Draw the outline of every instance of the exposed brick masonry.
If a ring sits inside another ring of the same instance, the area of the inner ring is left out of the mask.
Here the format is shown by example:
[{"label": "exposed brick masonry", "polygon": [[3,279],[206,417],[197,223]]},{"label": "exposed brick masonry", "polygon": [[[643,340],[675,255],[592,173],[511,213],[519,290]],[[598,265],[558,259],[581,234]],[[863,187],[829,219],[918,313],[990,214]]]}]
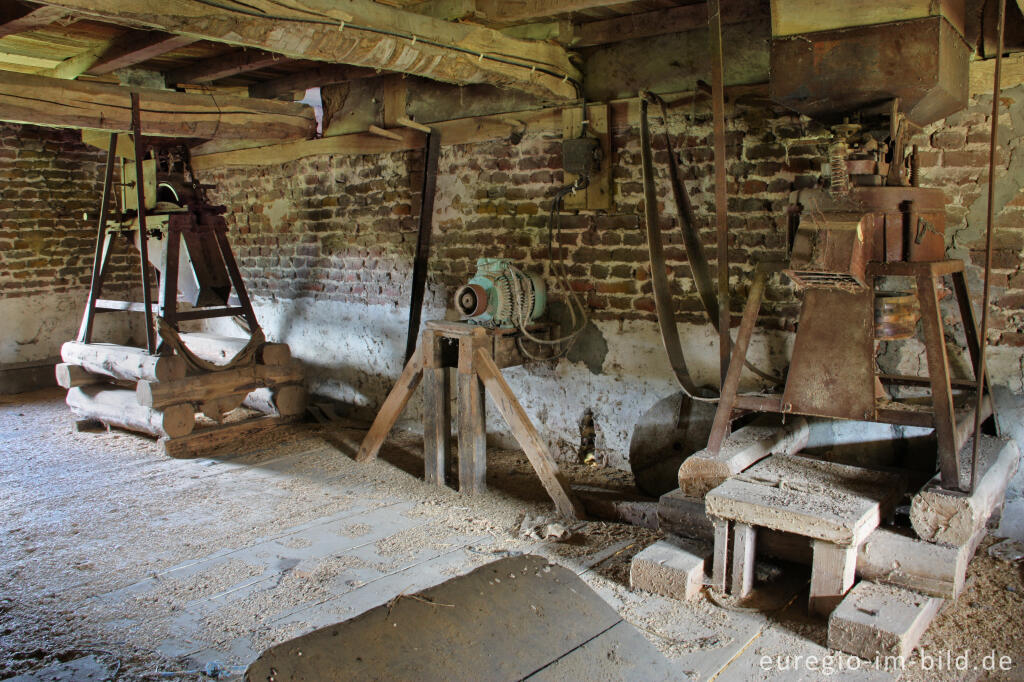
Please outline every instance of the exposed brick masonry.
[{"label": "exposed brick masonry", "polygon": [[[214,198],[230,206],[236,248],[254,294],[287,298],[309,296],[372,304],[405,305],[416,230],[421,154],[410,152],[373,156],[314,157],[275,167],[223,170],[204,179],[219,186]],[[553,193],[562,181],[559,138],[553,133],[534,133],[515,146],[502,141],[443,147],[430,275],[436,296],[446,296],[472,272],[477,256],[504,256],[541,271],[547,258],[547,213]],[[785,112],[741,107],[729,123],[730,230],[734,313],[739,314],[749,278],[740,276],[756,262],[785,256],[785,210],[790,190],[818,184],[824,159],[824,130]],[[638,133],[632,128],[615,132],[613,144],[615,211],[579,211],[562,217],[561,243],[575,289],[585,294],[596,319],[654,319],[645,240]],[[918,135],[911,141],[921,148],[923,185],[943,187],[950,199],[947,230],[952,254],[980,264],[980,243],[974,228],[967,229],[969,211],[981,193],[989,127],[983,101]],[[1019,259],[1024,243],[1024,198],[1017,196],[998,217],[994,279],[993,343],[1024,345],[1024,277]],[[691,122],[682,116],[672,121],[673,145],[681,151],[687,181],[707,245],[713,245],[713,170],[709,119],[704,115]],[[666,181],[660,181],[664,227],[680,319],[702,321],[676,225]],[[790,286],[778,279],[770,286],[761,325],[791,329],[797,306]],[[666,154],[659,134],[654,138],[661,170]],[[714,249],[707,251],[714,267]]]},{"label": "exposed brick masonry", "polygon": [[[78,132],[12,124],[0,124],[0,261],[0,296],[10,298],[46,292],[61,293],[89,288],[95,240],[95,219],[98,213],[105,153],[82,144]],[[121,289],[133,272],[128,266],[133,252],[119,244],[111,260],[110,275],[111,291]],[[83,220],[83,213],[89,213],[89,221]]]}]

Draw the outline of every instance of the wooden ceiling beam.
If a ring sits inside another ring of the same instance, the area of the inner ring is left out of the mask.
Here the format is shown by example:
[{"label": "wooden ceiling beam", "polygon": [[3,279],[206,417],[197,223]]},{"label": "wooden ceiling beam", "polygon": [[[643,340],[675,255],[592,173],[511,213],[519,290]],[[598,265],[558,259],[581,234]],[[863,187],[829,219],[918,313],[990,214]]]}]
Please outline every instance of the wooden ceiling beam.
[{"label": "wooden ceiling beam", "polygon": [[[230,140],[256,138],[281,141],[310,138],[315,127],[313,108],[301,104],[239,97],[189,94],[160,90],[133,89],[140,93],[142,127],[144,134],[155,136]],[[130,89],[108,84],[65,80],[0,71],[0,120],[44,126],[127,132],[131,129]]]},{"label": "wooden ceiling beam", "polygon": [[68,16],[69,12],[63,8],[50,6],[33,7],[9,0],[0,0],[0,37],[22,33],[42,28]]},{"label": "wooden ceiling beam", "polygon": [[378,76],[379,72],[372,69],[343,65],[332,65],[318,67],[254,84],[249,86],[249,96],[257,98],[276,98],[282,95],[303,91],[310,88],[331,85]]},{"label": "wooden ceiling beam", "polygon": [[611,6],[627,4],[630,0],[559,0],[555,2],[548,0],[476,0],[477,16],[491,23],[507,25],[535,22],[539,19]]},{"label": "wooden ceiling beam", "polygon": [[[574,47],[586,47],[701,29],[707,28],[707,3],[701,2],[693,4],[575,25],[570,45]],[[768,4],[759,0],[735,0],[722,5],[722,25],[769,18]]]},{"label": "wooden ceiling beam", "polygon": [[519,90],[553,100],[576,99],[580,75],[563,48],[545,43],[510,38],[493,29],[466,23],[454,23],[362,0],[249,0],[245,3],[209,2],[198,0],[45,0],[46,4],[62,7],[81,15],[120,25],[143,27],[282,54],[290,58],[346,64],[422,76],[434,80],[459,84],[488,84]]},{"label": "wooden ceiling beam", "polygon": [[216,56],[198,63],[189,65],[173,71],[167,74],[167,81],[169,85],[180,84],[191,84],[207,83],[257,70],[268,67],[294,61],[282,55],[260,51],[243,50]]},{"label": "wooden ceiling beam", "polygon": [[130,67],[198,42],[197,37],[178,35],[157,31],[138,30],[119,36],[111,47],[107,49],[86,72],[92,75],[104,75],[119,69]]}]

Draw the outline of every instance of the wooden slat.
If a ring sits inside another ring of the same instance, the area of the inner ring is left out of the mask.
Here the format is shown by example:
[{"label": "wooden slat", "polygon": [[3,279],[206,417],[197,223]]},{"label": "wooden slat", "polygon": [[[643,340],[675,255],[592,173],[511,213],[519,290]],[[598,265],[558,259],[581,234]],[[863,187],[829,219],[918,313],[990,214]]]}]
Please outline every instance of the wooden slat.
[{"label": "wooden slat", "polygon": [[189,83],[207,83],[291,61],[287,58],[277,54],[260,51],[238,51],[185,66],[168,74],[167,81],[169,85]]},{"label": "wooden slat", "polygon": [[367,461],[376,457],[387,436],[415,391],[423,375],[422,348],[418,348],[416,352],[406,365],[398,380],[385,400],[360,446],[355,459],[361,462]]},{"label": "wooden slat", "polygon": [[141,63],[187,46],[198,41],[195,37],[171,34],[158,31],[133,31],[117,38],[113,45],[101,55],[87,71],[92,75],[104,75],[118,69],[129,67]]},{"label": "wooden slat", "polygon": [[[575,25],[570,44],[574,47],[585,47],[688,31],[706,29],[707,23],[706,2],[694,4]],[[768,18],[767,4],[756,0],[740,0],[722,5],[722,25],[727,25]]]},{"label": "wooden slat", "polygon": [[[140,90],[142,126],[145,134],[168,137],[237,139],[258,137],[270,140],[300,139],[310,136],[314,125],[313,109],[301,104],[233,97],[189,94],[157,90]],[[47,126],[128,132],[131,128],[130,90],[114,85],[62,80],[31,75],[0,72],[0,120]]]},{"label": "wooden slat", "polygon": [[517,441],[524,451],[545,488],[561,514],[570,518],[585,518],[585,513],[581,504],[575,497],[542,439],[496,365],[484,349],[477,349],[474,358],[474,366],[499,412],[504,417]]},{"label": "wooden slat", "polygon": [[47,6],[33,8],[17,5],[11,2],[6,2],[0,9],[0,37],[22,33],[38,29],[49,25],[68,15],[68,11],[62,8]]},{"label": "wooden slat", "polygon": [[138,26],[195,36],[203,39],[278,53],[291,58],[349,64],[405,73],[456,84],[492,84],[550,98],[566,100],[576,99],[580,73],[570,62],[567,52],[559,46],[533,41],[518,40],[482,26],[449,22],[377,4],[369,0],[348,0],[342,7],[332,0],[253,0],[243,5],[223,5],[192,0],[47,0],[47,4],[62,7],[115,24]]}]

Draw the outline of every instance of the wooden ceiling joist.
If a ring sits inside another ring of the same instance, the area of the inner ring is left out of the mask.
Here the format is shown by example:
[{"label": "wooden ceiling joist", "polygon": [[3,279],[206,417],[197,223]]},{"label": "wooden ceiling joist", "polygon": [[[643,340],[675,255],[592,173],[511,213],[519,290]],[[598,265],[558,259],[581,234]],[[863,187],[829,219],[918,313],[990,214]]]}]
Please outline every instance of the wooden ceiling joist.
[{"label": "wooden ceiling joist", "polygon": [[89,75],[104,75],[119,69],[133,66],[197,42],[198,38],[156,31],[138,30],[130,32],[118,38],[111,47],[106,50],[88,70]]},{"label": "wooden ceiling joist", "polygon": [[580,74],[570,62],[566,51],[559,46],[511,38],[491,29],[475,25],[454,23],[374,3],[369,0],[349,0],[341,4],[331,0],[255,0],[234,4],[210,0],[45,0],[48,5],[59,6],[82,15],[121,25],[143,27],[281,54],[291,58],[346,64],[422,76],[439,81],[458,84],[489,84],[518,90],[554,100],[576,99]]},{"label": "wooden ceiling joist", "polygon": [[612,6],[628,4],[629,0],[559,0],[555,2],[548,0],[476,0],[476,7],[480,17],[491,23],[510,25],[533,22],[544,18]]},{"label": "wooden ceiling joist", "polygon": [[38,29],[49,25],[67,16],[69,12],[61,8],[52,6],[32,7],[8,0],[0,3],[0,38],[9,35],[13,35]]},{"label": "wooden ceiling joist", "polygon": [[233,76],[288,62],[292,60],[277,54],[260,51],[237,51],[183,67],[167,74],[167,84],[189,84],[208,83]]},{"label": "wooden ceiling joist", "polygon": [[[707,28],[707,3],[701,2],[694,4],[589,22],[575,26],[571,43],[572,47],[586,47]],[[722,5],[722,24],[726,25],[760,19],[768,19],[768,4],[757,0],[736,0]]]},{"label": "wooden ceiling joist", "polygon": [[[282,141],[310,138],[315,126],[313,109],[301,104],[238,97],[189,94],[159,90],[139,90],[143,133],[155,136],[213,139],[262,139]],[[0,71],[0,120],[45,126],[126,132],[131,130],[130,89],[114,85],[65,80]]]},{"label": "wooden ceiling joist", "polygon": [[360,67],[344,65],[331,65],[318,67],[258,83],[249,86],[248,91],[250,97],[263,98],[275,98],[286,94],[304,91],[310,88],[338,84],[360,79],[374,77],[379,75],[377,71]]}]

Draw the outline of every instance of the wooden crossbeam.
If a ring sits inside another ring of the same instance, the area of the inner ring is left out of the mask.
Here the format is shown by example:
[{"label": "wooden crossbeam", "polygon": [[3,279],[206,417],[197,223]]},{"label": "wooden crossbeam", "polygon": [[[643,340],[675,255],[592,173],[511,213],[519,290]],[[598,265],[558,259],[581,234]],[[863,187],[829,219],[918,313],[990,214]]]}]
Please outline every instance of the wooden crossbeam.
[{"label": "wooden crossbeam", "polygon": [[[702,29],[707,28],[707,3],[701,3],[607,19],[576,25],[570,43],[573,47],[585,47]],[[742,22],[769,18],[768,5],[757,0],[739,0],[722,5],[722,25],[729,25]]]},{"label": "wooden crossbeam", "polygon": [[[213,139],[250,139],[255,136],[270,140],[295,140],[309,137],[314,129],[313,109],[302,104],[236,97],[200,95],[158,90],[140,90],[144,133],[156,136]],[[0,120],[46,126],[127,132],[131,130],[130,90],[116,85],[61,80],[39,76],[0,71]]]},{"label": "wooden crossbeam", "polygon": [[100,55],[87,71],[91,75],[103,75],[119,69],[128,67],[141,63],[187,46],[198,41],[196,37],[172,34],[159,31],[147,31],[141,30],[129,32],[118,37],[110,47]]},{"label": "wooden crossbeam", "polygon": [[49,25],[67,16],[69,12],[63,8],[50,6],[32,7],[8,1],[0,4],[0,37],[22,33],[38,29]]},{"label": "wooden crossbeam", "polygon": [[257,83],[249,86],[249,97],[274,98],[287,94],[304,91],[310,88],[348,82],[354,80],[379,76],[379,71],[367,68],[345,65],[331,65],[312,68],[308,70]]},{"label": "wooden crossbeam", "polygon": [[293,61],[278,54],[259,51],[236,51],[231,53],[180,68],[167,74],[167,84],[207,83],[276,65]]},{"label": "wooden crossbeam", "polygon": [[559,0],[555,2],[548,0],[477,0],[476,4],[478,15],[489,22],[501,24],[517,24],[530,22],[542,18],[624,4],[624,0]]},{"label": "wooden crossbeam", "polygon": [[111,23],[190,35],[208,40],[278,53],[291,58],[346,64],[423,76],[434,80],[458,84],[489,84],[514,89],[555,100],[576,99],[581,76],[562,47],[541,42],[515,39],[479,25],[455,23],[386,6],[367,0],[348,0],[341,5],[333,0],[252,0],[243,4],[215,3],[196,0],[44,0],[48,4]]}]

